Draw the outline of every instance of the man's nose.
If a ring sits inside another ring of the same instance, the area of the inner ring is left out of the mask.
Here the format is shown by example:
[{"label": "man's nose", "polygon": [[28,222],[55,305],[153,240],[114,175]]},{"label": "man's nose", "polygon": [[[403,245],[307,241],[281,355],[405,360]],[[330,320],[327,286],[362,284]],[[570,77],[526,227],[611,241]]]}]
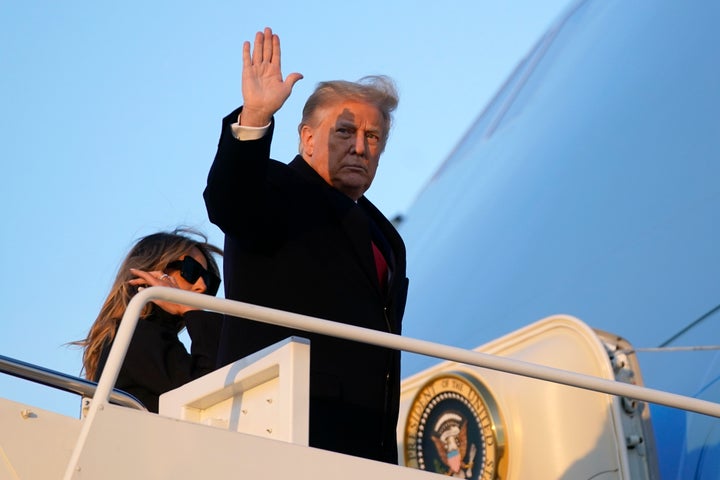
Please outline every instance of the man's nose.
[{"label": "man's nose", "polygon": [[357,131],[355,135],[354,150],[357,155],[364,155],[366,148],[366,141],[365,132]]}]

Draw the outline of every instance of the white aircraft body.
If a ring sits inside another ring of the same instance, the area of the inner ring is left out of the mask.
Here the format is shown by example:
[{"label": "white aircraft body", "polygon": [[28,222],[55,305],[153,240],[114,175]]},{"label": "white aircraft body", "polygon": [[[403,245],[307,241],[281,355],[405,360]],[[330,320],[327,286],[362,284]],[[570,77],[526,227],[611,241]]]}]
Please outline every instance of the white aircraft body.
[{"label": "white aircraft body", "polygon": [[[404,334],[470,348],[551,314],[570,314],[597,328],[623,336],[637,349],[645,386],[720,402],[720,201],[720,61],[715,49],[720,42],[720,3],[712,1],[585,1],[578,2],[548,31],[505,83],[403,218],[399,228],[407,243],[410,289]],[[720,478],[720,425],[717,420],[651,405],[661,478]],[[415,357],[404,360],[407,372],[415,372],[432,361]]]},{"label": "white aircraft body", "polygon": [[[445,477],[483,479],[720,479],[720,290],[720,235],[718,208],[720,201],[720,64],[715,50],[720,41],[720,3],[712,1],[580,0],[569,9],[528,54],[398,223],[407,245],[410,286],[403,337],[361,329],[178,290],[153,287],[138,294],[127,309],[100,382],[96,384],[0,356],[0,372],[85,396],[79,419],[0,397],[0,479],[37,479],[358,478],[428,479]],[[163,299],[403,350],[404,375],[398,433],[398,467],[308,447],[308,341],[291,338],[161,396],[159,414],[148,413],[135,401],[112,389],[143,303]]]}]

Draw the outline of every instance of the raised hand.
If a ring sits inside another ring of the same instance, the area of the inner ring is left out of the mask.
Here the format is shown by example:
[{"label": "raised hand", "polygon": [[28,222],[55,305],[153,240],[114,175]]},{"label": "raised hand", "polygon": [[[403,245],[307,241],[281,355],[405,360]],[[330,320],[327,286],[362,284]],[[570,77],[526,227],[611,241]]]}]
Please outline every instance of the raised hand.
[{"label": "raised hand", "polygon": [[279,110],[290,95],[294,84],[304,77],[299,73],[291,73],[283,80],[281,69],[281,56],[280,41],[278,35],[273,34],[270,28],[266,27],[263,32],[256,32],[252,55],[250,49],[250,41],[243,42],[243,63],[242,82],[243,108],[240,119],[240,124],[246,126],[263,126],[268,124],[275,113]]},{"label": "raised hand", "polygon": [[[129,281],[130,285],[138,287],[138,292],[146,287],[161,286],[175,288],[181,288],[173,277],[161,271],[155,271],[147,272],[132,268],[129,270],[138,277]],[[192,307],[185,305],[177,304],[162,300],[151,301],[164,310],[173,315],[182,315],[187,312],[192,310],[196,310],[196,307]]]}]

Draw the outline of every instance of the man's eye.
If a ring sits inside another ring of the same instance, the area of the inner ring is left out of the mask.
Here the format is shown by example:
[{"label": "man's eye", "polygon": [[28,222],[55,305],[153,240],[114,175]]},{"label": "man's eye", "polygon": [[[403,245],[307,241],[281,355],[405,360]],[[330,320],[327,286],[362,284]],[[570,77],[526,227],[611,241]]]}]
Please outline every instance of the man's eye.
[{"label": "man's eye", "polygon": [[380,140],[379,135],[378,135],[374,133],[367,133],[366,136],[367,141],[372,144],[377,144],[379,141]]},{"label": "man's eye", "polygon": [[349,136],[351,132],[350,131],[348,128],[340,127],[341,128],[337,128],[336,131],[339,135],[344,136]]}]

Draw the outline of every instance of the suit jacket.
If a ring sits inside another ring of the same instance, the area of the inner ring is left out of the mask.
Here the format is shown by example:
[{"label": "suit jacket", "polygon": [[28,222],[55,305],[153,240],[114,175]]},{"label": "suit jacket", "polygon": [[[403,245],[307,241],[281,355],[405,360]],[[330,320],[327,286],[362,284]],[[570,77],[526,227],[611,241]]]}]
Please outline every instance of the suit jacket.
[{"label": "suit jacket", "polygon": [[[230,125],[237,120],[237,110],[224,119],[218,148],[204,195],[209,218],[225,232],[224,277],[227,298],[387,332],[400,334],[408,284],[404,243],[391,223],[364,196],[357,203],[328,184],[299,155],[288,165],[269,158],[274,122],[263,139],[241,142],[233,137]],[[292,335],[309,338],[311,342],[310,423],[310,445],[397,464],[397,444],[395,432],[399,408],[400,354],[396,351],[229,317],[224,324],[219,349],[218,366],[224,365]],[[371,243],[373,237],[384,252],[392,273],[387,288],[383,289],[378,280]]]}]

